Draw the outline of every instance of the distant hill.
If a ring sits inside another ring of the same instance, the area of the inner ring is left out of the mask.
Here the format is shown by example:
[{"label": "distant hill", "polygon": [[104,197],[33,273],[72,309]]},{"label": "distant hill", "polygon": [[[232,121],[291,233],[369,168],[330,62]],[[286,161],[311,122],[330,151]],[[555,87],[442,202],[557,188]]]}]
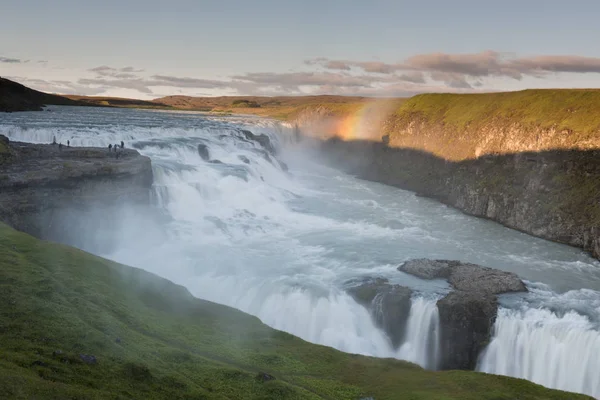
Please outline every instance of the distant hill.
[{"label": "distant hill", "polygon": [[204,111],[252,114],[277,118],[284,120],[291,120],[305,108],[315,108],[324,106],[335,113],[348,114],[373,99],[368,98],[330,95],[308,96],[281,96],[275,97],[241,96],[201,97],[195,97],[178,95],[163,97],[152,101],[183,110]]},{"label": "distant hill", "polygon": [[164,108],[168,109],[173,108],[169,105],[163,104],[159,101],[148,101],[136,99],[114,97],[96,96],[65,95],[66,98],[80,102],[86,103],[86,105],[95,106],[109,106],[114,107],[137,108]]},{"label": "distant hill", "polygon": [[40,111],[44,105],[83,105],[77,101],[72,100],[62,96],[45,93],[28,88],[16,82],[0,77],[0,112],[27,111]]}]

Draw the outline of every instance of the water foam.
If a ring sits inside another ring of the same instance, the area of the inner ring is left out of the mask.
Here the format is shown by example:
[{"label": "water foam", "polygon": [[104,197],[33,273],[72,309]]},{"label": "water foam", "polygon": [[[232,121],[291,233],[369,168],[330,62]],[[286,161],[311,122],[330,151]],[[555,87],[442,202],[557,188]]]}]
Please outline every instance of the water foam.
[{"label": "water foam", "polygon": [[513,310],[501,308],[495,325],[493,339],[481,357],[478,367],[479,371],[527,379],[548,387],[588,394],[600,399],[600,334],[592,322],[586,317],[571,311],[561,315],[542,309]]}]

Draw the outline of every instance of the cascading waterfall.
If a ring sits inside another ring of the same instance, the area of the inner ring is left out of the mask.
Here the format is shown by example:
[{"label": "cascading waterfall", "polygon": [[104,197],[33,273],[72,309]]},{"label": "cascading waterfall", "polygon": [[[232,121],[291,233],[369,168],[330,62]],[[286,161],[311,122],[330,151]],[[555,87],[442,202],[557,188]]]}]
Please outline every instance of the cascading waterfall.
[{"label": "cascading waterfall", "polygon": [[439,315],[436,300],[425,299],[421,297],[413,298],[405,336],[405,342],[402,344],[397,353],[398,358],[414,362],[428,369],[437,369],[439,364],[440,338],[440,332]]},{"label": "cascading waterfall", "polygon": [[[435,298],[446,293],[449,287],[400,275],[395,267],[404,259],[425,257],[463,260],[499,268],[509,268],[531,280],[570,285],[574,293],[588,287],[584,304],[590,304],[589,297],[600,303],[600,265],[577,250],[532,238],[469,216],[404,191],[362,181],[317,164],[296,148],[288,149],[281,145],[293,142],[293,127],[267,120],[242,117],[215,118],[197,114],[90,108],[56,107],[49,113],[14,113],[0,120],[0,132],[13,140],[42,143],[70,141],[71,146],[107,146],[121,141],[153,160],[155,205],[166,218],[154,222],[129,203],[118,215],[113,241],[121,246],[102,256],[155,273],[187,287],[195,296],[237,308],[259,317],[264,323],[310,341],[354,353],[408,360],[436,370],[440,356],[440,324]],[[591,320],[568,310],[577,309],[568,304],[561,315],[531,307],[500,309],[493,340],[480,359],[478,370],[530,379],[543,385],[600,396],[599,331]],[[412,288],[420,295],[413,298],[403,343],[395,349],[368,311],[343,291],[345,281],[366,277],[381,277]],[[268,135],[282,150],[291,167],[290,174],[258,142],[247,139],[240,129]],[[199,144],[206,145],[211,159],[205,162],[196,151]],[[549,296],[562,304],[568,299],[553,294]],[[93,226],[93,220],[80,226]],[[104,215],[100,209],[94,215]]]},{"label": "cascading waterfall", "polygon": [[478,367],[479,371],[522,378],[553,388],[588,394],[600,399],[600,333],[588,318],[571,311],[560,316],[548,310],[541,309],[514,310],[501,308],[494,329],[493,339],[481,357]]}]

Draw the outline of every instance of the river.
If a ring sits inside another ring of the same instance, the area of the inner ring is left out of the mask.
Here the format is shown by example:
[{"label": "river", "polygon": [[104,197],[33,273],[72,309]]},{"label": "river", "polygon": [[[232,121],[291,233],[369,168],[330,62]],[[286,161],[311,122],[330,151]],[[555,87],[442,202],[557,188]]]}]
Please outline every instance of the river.
[{"label": "river", "polygon": [[[308,340],[348,352],[409,360],[434,369],[439,329],[435,301],[451,289],[442,281],[423,281],[400,272],[396,268],[403,261],[413,258],[438,258],[463,260],[517,273],[529,285],[530,293],[501,296],[501,306],[491,342],[480,358],[477,370],[525,378],[549,387],[590,394],[600,399],[600,263],[577,249],[535,238],[492,222],[468,216],[439,203],[396,188],[357,179],[324,165],[307,144],[297,142],[289,126],[272,120],[240,116],[211,116],[199,113],[99,108],[49,107],[52,112],[31,112],[0,115],[0,132],[13,140],[37,143],[70,142],[72,146],[105,146],[122,141],[153,160],[153,207],[165,217],[159,220],[146,217],[135,205],[125,204],[118,216],[118,227],[111,232],[119,246],[106,253],[92,240],[83,247],[105,257],[150,271],[187,287],[197,297],[232,306],[259,317],[266,324]],[[382,277],[416,290],[404,344],[395,350],[383,331],[375,326],[366,310],[345,293],[345,289],[360,277]],[[241,129],[268,135],[278,149],[278,158],[268,156],[257,142],[246,139]],[[212,162],[203,161],[196,150],[199,143],[207,146]]]}]

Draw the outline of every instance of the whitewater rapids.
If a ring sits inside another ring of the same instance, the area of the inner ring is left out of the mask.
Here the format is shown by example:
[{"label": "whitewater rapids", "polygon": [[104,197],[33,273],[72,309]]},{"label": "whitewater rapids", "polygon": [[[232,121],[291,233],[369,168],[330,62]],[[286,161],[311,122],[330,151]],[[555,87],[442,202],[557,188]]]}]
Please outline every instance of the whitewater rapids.
[{"label": "whitewater rapids", "polygon": [[[435,300],[450,290],[446,282],[425,282],[395,270],[400,262],[417,257],[455,259],[515,272],[528,281],[530,294],[503,296],[491,343],[481,355],[477,369],[481,371],[520,377],[551,387],[586,393],[600,398],[600,331],[600,264],[577,249],[537,239],[484,220],[470,217],[431,200],[415,197],[412,193],[357,179],[324,166],[312,158],[310,148],[296,142],[291,128],[275,121],[250,117],[216,117],[203,114],[93,108],[51,107],[52,112],[16,113],[0,117],[0,132],[13,140],[42,143],[70,141],[72,146],[105,146],[122,141],[153,160],[153,206],[164,218],[157,221],[146,217],[135,204],[124,204],[118,215],[119,224],[113,231],[99,233],[114,236],[119,245],[106,253],[92,237],[81,246],[102,256],[158,274],[188,288],[195,296],[238,308],[260,318],[264,323],[312,342],[359,354],[405,359],[434,370],[438,366],[440,325]],[[382,277],[415,290],[404,343],[394,349],[385,333],[375,325],[368,311],[344,292],[347,282],[363,277]],[[267,156],[260,144],[244,137],[242,129],[269,136],[279,151],[277,157]],[[93,229],[97,211],[73,227],[83,231]],[[198,145],[206,145],[213,163],[202,160],[197,151]]]}]

